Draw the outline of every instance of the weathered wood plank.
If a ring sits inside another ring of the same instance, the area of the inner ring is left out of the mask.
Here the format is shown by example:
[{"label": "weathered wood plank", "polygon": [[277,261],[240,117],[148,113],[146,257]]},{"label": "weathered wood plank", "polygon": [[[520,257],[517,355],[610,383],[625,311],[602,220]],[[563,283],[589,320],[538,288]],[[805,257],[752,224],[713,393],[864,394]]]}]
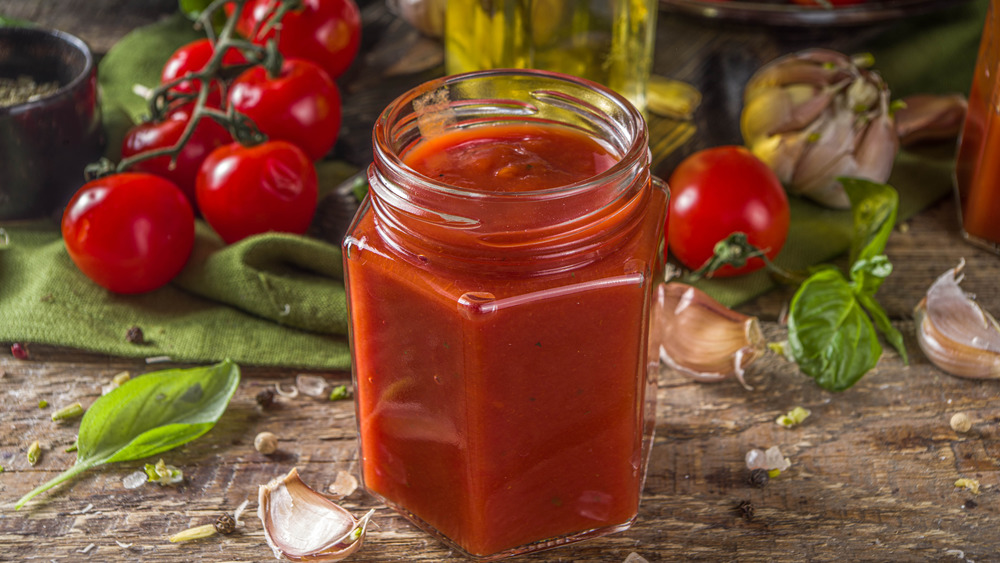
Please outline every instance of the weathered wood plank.
[{"label": "weathered wood plank", "polygon": [[81,37],[96,53],[105,53],[119,39],[134,28],[153,22],[164,16],[176,12],[178,0],[0,0],[0,14],[9,18],[30,21],[49,28],[65,31]]},{"label": "weathered wood plank", "polygon": [[[911,312],[931,281],[964,256],[968,263],[964,289],[976,294],[986,308],[1000,313],[1000,259],[963,243],[958,234],[954,203],[948,198],[893,232],[887,252],[896,269],[878,296],[905,335],[912,362],[907,368],[892,351],[854,388],[838,395],[823,391],[781,359],[768,357],[751,366],[747,379],[756,389],[750,393],[732,381],[712,385],[696,384],[667,369],[661,375],[657,431],[638,523],[625,533],[523,558],[527,561],[621,562],[633,550],[651,561],[690,560],[933,560],[963,557],[976,561],[994,559],[1000,548],[997,526],[1000,437],[997,382],[961,380],[941,373],[927,362],[914,341]],[[185,470],[185,483],[173,489],[152,485],[125,490],[120,480],[143,462],[117,464],[90,472],[17,513],[11,511],[15,499],[72,464],[75,456],[62,450],[74,440],[77,424],[57,425],[47,419],[52,409],[76,400],[89,404],[99,395],[101,385],[122,369],[141,374],[163,366],[44,346],[31,346],[33,359],[25,362],[0,354],[0,462],[7,470],[0,474],[0,561],[266,561],[271,556],[252,510],[237,534],[184,545],[169,544],[167,536],[187,527],[210,522],[220,513],[256,496],[257,486],[297,465],[308,483],[323,489],[340,469],[358,474],[356,427],[351,403],[280,399],[276,408],[261,412],[253,399],[258,390],[291,380],[297,371],[249,368],[228,412],[209,435],[161,457]],[[782,43],[757,30],[727,27],[709,35],[690,21],[670,22],[663,33],[676,33],[674,50],[657,52],[657,72],[713,85],[703,103],[733,111],[739,92],[719,77],[738,82],[749,67],[816,38],[805,32],[790,33]],[[173,10],[175,1],[0,0],[0,13],[79,33],[100,53],[130,29]],[[354,561],[456,561],[461,559],[360,490],[343,503],[355,513],[379,506],[366,546]],[[794,465],[762,490],[747,485],[744,455],[749,448],[779,445]],[[781,341],[785,330],[774,321],[792,293],[779,289],[740,308],[763,318],[768,338]],[[699,123],[701,143],[734,137],[735,120],[714,117]],[[814,413],[799,429],[781,429],[773,420],[796,404],[810,408]],[[252,438],[264,429],[282,437],[280,453],[270,458],[253,451]],[[824,37],[824,43],[858,44],[882,29],[866,28],[858,33]],[[963,410],[975,421],[972,432],[960,435],[949,428],[949,416]],[[28,444],[37,437],[46,448],[40,463],[32,468],[23,457]],[[953,485],[959,476],[979,479],[984,491],[976,496]],[[743,500],[752,502],[756,515],[749,520],[735,509]],[[331,381],[347,382],[347,373],[329,373]],[[37,409],[40,398],[52,403],[48,410]]]},{"label": "weathered wood plank", "polygon": [[[999,441],[995,382],[966,381],[942,374],[919,355],[912,337],[907,340],[915,361],[907,368],[891,353],[856,387],[840,395],[822,391],[785,362],[772,357],[752,366],[747,378],[756,389],[749,393],[733,382],[710,385],[694,383],[671,371],[662,373],[657,431],[639,521],[629,532],[526,558],[538,561],[615,561],[635,551],[652,561],[679,559],[801,560],[937,558],[956,548],[975,561],[1000,551],[1000,535],[996,531]],[[209,435],[162,457],[185,470],[185,484],[174,489],[150,485],[129,491],[120,480],[142,463],[122,463],[94,471],[17,514],[10,511],[13,500],[72,463],[73,455],[61,451],[74,440],[75,425],[54,425],[36,403],[44,398],[55,407],[71,400],[93,401],[103,383],[120,370],[149,371],[149,367],[133,362],[80,363],[48,360],[36,354],[37,361],[0,360],[0,397],[5,407],[0,419],[0,461],[7,470],[0,477],[0,542],[6,546],[0,559],[25,560],[84,557],[76,551],[95,543],[91,556],[107,562],[138,558],[163,561],[267,560],[259,521],[250,513],[238,535],[185,545],[168,544],[166,536],[189,526],[209,522],[222,510],[233,510],[243,499],[255,499],[256,486],[297,465],[308,483],[325,488],[340,469],[358,474],[352,403],[280,398],[277,407],[262,412],[252,399],[258,390],[293,378],[295,371],[249,369],[229,411]],[[433,561],[454,559],[448,549],[382,507],[359,561]],[[743,458],[748,449],[778,445],[793,462],[792,468],[763,489],[750,488]],[[267,429],[281,436],[280,454],[269,458],[252,450],[253,435]],[[774,418],[797,404],[814,411],[803,426],[790,430],[775,425]],[[956,434],[947,424],[952,412],[966,411],[976,423],[972,433]],[[35,437],[46,447],[41,463],[31,468],[22,454]],[[977,496],[953,487],[959,476],[980,479],[984,492]],[[344,502],[357,513],[378,504],[361,491]],[[748,521],[734,508],[743,500],[753,502],[757,515]],[[765,328],[772,339],[782,338],[783,330],[770,322]],[[347,374],[328,374],[332,381],[346,382]],[[911,322],[898,325],[912,335]],[[73,514],[92,504],[90,512]],[[121,549],[116,540],[133,546]]]}]

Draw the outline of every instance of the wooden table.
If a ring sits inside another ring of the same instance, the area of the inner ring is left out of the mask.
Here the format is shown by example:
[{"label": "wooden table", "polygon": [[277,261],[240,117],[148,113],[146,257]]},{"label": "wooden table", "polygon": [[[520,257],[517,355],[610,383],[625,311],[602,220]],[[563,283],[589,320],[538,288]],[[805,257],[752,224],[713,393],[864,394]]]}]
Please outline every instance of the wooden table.
[{"label": "wooden table", "polygon": [[[905,367],[892,351],[856,387],[839,394],[825,392],[787,363],[771,355],[751,366],[747,379],[756,388],[750,393],[736,383],[698,384],[666,368],[661,371],[657,428],[638,522],[628,532],[522,558],[526,561],[622,562],[633,551],[650,561],[723,560],[757,561],[920,560],[986,561],[999,555],[1000,413],[997,382],[964,380],[941,373],[924,358],[915,341],[911,311],[933,279],[964,257],[967,263],[965,287],[988,309],[1000,313],[1000,258],[967,245],[959,236],[954,205],[948,197],[894,231],[887,252],[896,269],[878,296],[905,337],[912,363]],[[0,498],[0,561],[265,561],[271,558],[258,520],[249,512],[237,534],[186,544],[170,544],[166,537],[188,527],[212,522],[221,511],[232,511],[246,498],[255,502],[258,485],[297,466],[306,482],[324,490],[340,469],[358,475],[355,420],[352,403],[280,398],[272,409],[260,410],[253,397],[261,390],[292,381],[298,370],[248,368],[228,411],[209,434],[161,457],[185,471],[182,486],[124,489],[121,478],[141,467],[143,462],[121,463],[91,472],[15,514],[14,499],[73,464],[76,455],[63,450],[75,440],[76,426],[53,424],[37,405],[43,399],[56,406],[80,400],[85,406],[99,396],[101,386],[123,369],[138,375],[161,366],[33,344],[28,362],[0,354]],[[671,18],[662,18],[660,42],[673,33],[684,59],[657,60],[658,71],[690,80],[717,62],[720,37],[739,37],[755,55],[781,52],[816,39],[802,31],[789,43],[771,32]],[[375,523],[356,561],[440,561],[461,559],[360,490],[343,503],[357,514],[376,507]],[[115,34],[172,8],[172,2],[152,3],[104,26],[83,18],[72,19],[45,1],[1,0],[0,13],[53,22],[106,48]],[[744,456],[749,449],[778,445],[793,466],[763,489],[748,486]],[[790,293],[776,290],[740,308],[761,317],[768,338],[782,340],[785,331],[776,320]],[[683,151],[734,140],[731,121],[699,117],[699,133]],[[797,429],[784,429],[773,420],[794,406],[811,408],[813,415]],[[280,436],[280,452],[267,457],[253,450],[253,436],[266,429]],[[967,412],[974,424],[965,435],[951,430],[948,419],[956,412]],[[23,453],[35,438],[44,446],[40,463],[30,467]],[[961,477],[979,479],[983,491],[978,496],[953,485]],[[79,15],[114,3],[61,2]],[[879,34],[883,26],[846,34],[855,42]],[[348,373],[321,373],[333,383],[349,383]],[[716,78],[716,91],[739,91]],[[707,98],[706,103],[723,105],[724,97]],[[753,505],[752,516],[738,506]]]}]

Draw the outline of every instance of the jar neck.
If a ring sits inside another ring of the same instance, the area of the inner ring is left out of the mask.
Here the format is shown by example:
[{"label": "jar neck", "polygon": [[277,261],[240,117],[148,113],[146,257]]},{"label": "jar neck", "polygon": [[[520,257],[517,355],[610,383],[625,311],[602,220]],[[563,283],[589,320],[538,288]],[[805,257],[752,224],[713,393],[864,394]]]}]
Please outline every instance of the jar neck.
[{"label": "jar neck", "polygon": [[[651,190],[647,133],[641,114],[618,94],[582,79],[547,72],[498,70],[472,73],[439,79],[400,97],[383,112],[376,124],[374,138],[374,161],[369,170],[371,202],[379,234],[402,255],[429,256],[458,264],[492,264],[505,268],[531,261],[537,271],[568,269],[628,239],[637,228]],[[486,192],[449,185],[421,175],[404,163],[405,154],[424,139],[455,130],[511,124],[570,128],[591,137],[619,159],[612,167],[584,181],[554,188],[512,192]]]}]

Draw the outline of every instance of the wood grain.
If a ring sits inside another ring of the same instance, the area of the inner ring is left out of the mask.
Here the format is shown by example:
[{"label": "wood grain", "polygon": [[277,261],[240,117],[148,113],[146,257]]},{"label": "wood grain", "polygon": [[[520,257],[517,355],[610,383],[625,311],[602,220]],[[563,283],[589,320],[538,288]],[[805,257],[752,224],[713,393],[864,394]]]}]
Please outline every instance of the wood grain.
[{"label": "wood grain", "polygon": [[[954,204],[947,198],[894,231],[887,251],[896,269],[878,296],[905,337],[912,364],[904,366],[892,351],[855,388],[839,394],[825,392],[783,360],[770,355],[751,366],[746,379],[755,389],[748,392],[732,380],[712,385],[695,383],[666,368],[661,372],[657,427],[639,519],[628,532],[518,559],[525,561],[622,562],[633,551],[650,561],[994,560],[1000,551],[1000,534],[997,530],[1000,450],[998,382],[963,380],[943,374],[927,362],[916,345],[911,311],[932,280],[964,257],[968,264],[964,285],[987,309],[1000,313],[1000,258],[967,245],[959,237]],[[352,403],[282,398],[274,408],[262,411],[253,399],[258,391],[291,381],[297,371],[249,367],[228,411],[209,434],[161,457],[185,471],[181,486],[124,489],[121,478],[141,467],[142,462],[116,464],[92,471],[15,513],[14,500],[71,465],[76,457],[63,451],[75,438],[77,423],[55,424],[48,419],[52,409],[77,400],[88,406],[111,377],[124,369],[136,374],[166,367],[45,346],[31,346],[31,360],[13,360],[4,342],[0,360],[0,490],[0,561],[266,561],[272,558],[252,509],[235,535],[182,544],[169,544],[168,536],[190,526],[212,522],[221,511],[233,511],[245,498],[255,501],[257,486],[295,466],[313,487],[324,489],[341,469],[358,475],[356,428]],[[858,46],[886,31],[883,25],[837,34],[710,25],[684,18],[666,18],[660,23],[656,71],[697,83],[705,93],[704,105],[718,110],[697,119],[698,134],[678,151],[674,161],[704,145],[734,142],[740,83],[757,64],[802,45]],[[175,6],[174,0],[140,1],[90,0],[0,0],[0,13],[79,33],[100,53],[134,26],[155,20]],[[378,508],[365,545],[353,561],[460,561],[451,551],[360,491],[343,501],[355,513]],[[371,121],[386,102],[407,87],[405,79],[378,81],[355,70],[345,88],[345,103],[355,104],[346,153],[351,161],[364,162]],[[761,490],[747,485],[746,451],[778,444],[793,466]],[[769,340],[782,341],[786,331],[776,320],[791,294],[779,289],[740,307],[743,312],[760,316]],[[253,436],[266,429],[281,437],[279,454],[268,457],[253,451]],[[773,419],[795,406],[808,407],[814,414],[796,429],[781,428]],[[959,435],[948,426],[951,415],[961,410],[973,418],[973,431]],[[373,0],[364,2],[369,25],[395,26]],[[33,439],[40,439],[44,452],[37,466],[28,465],[24,453]],[[953,486],[958,477],[979,479],[983,487],[979,496]],[[347,373],[322,373],[334,383],[349,383]],[[755,507],[752,519],[736,509],[744,501]],[[368,35],[366,49],[375,49],[385,37]],[[39,410],[42,398],[52,406]]]},{"label": "wood grain", "polygon": [[[753,393],[731,381],[713,385],[693,383],[669,369],[661,373],[657,429],[638,523],[625,533],[527,557],[524,561],[622,561],[632,550],[652,561],[736,558],[741,561],[800,560],[943,558],[950,549],[961,549],[971,560],[985,560],[1000,550],[1000,534],[996,534],[999,442],[995,382],[968,381],[944,375],[926,362],[914,346],[912,322],[901,322],[914,362],[905,368],[891,352],[854,388],[838,395],[822,391],[792,366],[773,356],[754,364],[748,374]],[[124,489],[121,478],[141,467],[141,462],[115,464],[90,472],[17,513],[11,511],[13,500],[72,464],[75,456],[62,450],[74,441],[76,425],[48,421],[51,409],[78,400],[88,406],[112,376],[125,369],[137,374],[153,369],[140,363],[92,357],[49,359],[44,348],[29,362],[2,357],[0,436],[0,507],[0,560],[83,559],[81,551],[94,544],[88,555],[102,561],[148,560],[165,561],[256,561],[270,558],[259,523],[251,510],[237,534],[181,545],[168,543],[167,536],[190,526],[211,522],[223,510],[231,511],[245,499],[255,500],[257,486],[295,466],[316,489],[330,485],[339,469],[358,475],[355,422],[352,403],[281,397],[272,409],[261,410],[253,398],[259,390],[294,379],[295,371],[248,368],[227,413],[207,436],[161,457],[185,470],[184,484],[173,488],[149,484],[134,490]],[[457,559],[456,555],[360,491],[343,504],[356,513],[379,508],[359,561],[436,561]],[[794,465],[761,490],[749,486],[743,457],[749,449],[778,445]],[[773,420],[796,404],[813,410],[812,416],[796,429],[781,428]],[[253,451],[253,436],[266,429],[280,436],[279,453],[269,457]],[[959,435],[948,426],[951,414],[963,410],[975,421],[972,432]],[[984,490],[977,496],[953,486],[959,477],[980,479]],[[45,453],[35,467],[23,455],[32,440],[40,439]],[[749,521],[735,508],[743,501],[752,502],[756,513]],[[770,322],[764,327],[770,340],[782,339],[783,329]],[[322,374],[335,383],[349,383],[346,373]],[[53,406],[39,410],[42,398]]]},{"label": "wood grain", "polygon": [[117,40],[136,27],[154,22],[161,17],[176,12],[178,0],[0,0],[0,15],[14,19],[30,21],[43,26],[73,33],[82,39],[97,53],[105,53]]}]

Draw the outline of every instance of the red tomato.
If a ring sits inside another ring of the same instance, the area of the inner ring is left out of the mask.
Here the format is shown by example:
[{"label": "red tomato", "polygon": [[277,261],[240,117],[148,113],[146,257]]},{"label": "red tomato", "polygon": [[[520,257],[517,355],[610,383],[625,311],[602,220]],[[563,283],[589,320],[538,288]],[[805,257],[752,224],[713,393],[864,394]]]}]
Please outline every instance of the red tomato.
[{"label": "red tomato", "polygon": [[[213,43],[207,39],[200,39],[183,46],[176,50],[165,63],[161,73],[161,83],[167,83],[182,77],[188,73],[201,71],[209,61],[214,53]],[[223,65],[233,65],[247,62],[244,56],[239,50],[231,49],[223,56]],[[172,89],[180,92],[195,93],[200,89],[201,80],[183,81]]]},{"label": "red tomato", "polygon": [[[157,157],[142,161],[133,166],[133,170],[154,174],[170,180],[180,188],[188,198],[191,205],[195,206],[195,180],[203,161],[214,149],[232,142],[232,138],[226,129],[210,118],[204,118],[199,121],[188,141],[179,153],[175,166],[170,167],[170,156]],[[123,140],[122,157],[126,158],[142,152],[170,148],[177,143],[188,124],[193,106],[186,104],[168,114],[165,120],[158,123],[150,122],[139,124],[130,129]]]},{"label": "red tomato", "polygon": [[262,66],[252,67],[237,77],[231,86],[229,99],[235,109],[251,118],[260,130],[272,140],[284,140],[299,146],[313,161],[321,158],[335,145],[341,122],[341,106],[339,90],[332,80],[316,65],[305,60],[285,59],[279,76],[271,78]]},{"label": "red tomato", "polygon": [[313,217],[318,197],[317,175],[312,162],[297,146],[284,141],[270,141],[249,148],[235,143],[216,149],[204,162],[197,179],[197,200],[204,218],[228,244],[252,235],[272,231],[301,234],[306,231]]},{"label": "red tomato", "polygon": [[122,173],[108,176],[86,183],[71,199],[62,217],[62,234],[70,257],[80,270],[96,283],[113,292],[127,294],[147,292],[163,286],[182,270],[191,253],[195,237],[194,214],[183,193],[168,180],[146,173]]},{"label": "red tomato", "polygon": [[[714,246],[734,232],[745,232],[750,243],[763,250],[769,259],[773,259],[784,245],[788,233],[790,214],[788,199],[782,185],[773,171],[743,146],[723,146],[696,152],[679,164],[668,181],[671,197],[667,231],[670,252],[689,269],[698,269],[714,254]],[[719,277],[733,276],[757,270],[764,266],[763,260],[755,258],[739,269],[726,265],[712,275]]]},{"label": "red tomato", "polygon": [[[299,58],[313,61],[325,70],[331,78],[335,79],[345,72],[353,61],[359,49],[361,32],[361,20],[360,11],[354,0],[302,0],[302,8],[288,12],[282,19],[278,48],[283,55],[290,58]],[[281,0],[250,0],[245,6],[237,25],[237,30],[257,44],[263,45],[277,33],[275,28],[263,34],[266,20]]]}]

